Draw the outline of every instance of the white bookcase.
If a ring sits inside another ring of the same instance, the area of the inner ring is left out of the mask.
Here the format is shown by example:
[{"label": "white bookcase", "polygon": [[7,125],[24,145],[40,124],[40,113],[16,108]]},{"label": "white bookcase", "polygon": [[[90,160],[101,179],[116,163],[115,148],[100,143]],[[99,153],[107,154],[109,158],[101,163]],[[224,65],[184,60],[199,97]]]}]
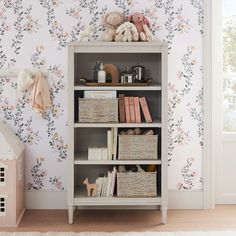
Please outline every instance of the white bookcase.
[{"label": "white bookcase", "polygon": [[[69,74],[68,95],[69,156],[68,183],[68,209],[69,223],[73,224],[73,214],[75,209],[90,207],[97,208],[97,209],[114,207],[115,209],[134,208],[151,208],[160,209],[162,214],[162,223],[167,223],[167,54],[167,44],[158,42],[134,42],[130,43],[98,42],[83,43],[77,42],[68,44],[68,70]],[[153,119],[153,123],[78,123],[78,97],[83,97],[84,90],[114,90],[127,96],[145,96]],[[137,165],[135,164],[146,165],[152,164],[157,165],[157,183],[158,197],[136,198],[120,198],[115,196],[110,198],[98,197],[87,197],[85,194],[85,187],[82,182],[85,177],[89,177],[90,181],[94,181],[98,174],[104,171],[104,173],[115,165]],[[112,160],[88,161],[87,152],[88,146],[92,144],[97,145],[106,145],[106,133],[107,129],[112,127],[125,128],[133,128],[137,127],[154,129],[159,135],[158,147],[159,151],[157,160]],[[93,67],[96,61],[114,64],[121,69],[125,69],[126,65],[135,65],[139,63],[145,67],[145,73],[147,78],[152,78],[153,82],[148,86],[106,86],[98,87],[86,86],[80,83],[80,77],[93,78]]]}]

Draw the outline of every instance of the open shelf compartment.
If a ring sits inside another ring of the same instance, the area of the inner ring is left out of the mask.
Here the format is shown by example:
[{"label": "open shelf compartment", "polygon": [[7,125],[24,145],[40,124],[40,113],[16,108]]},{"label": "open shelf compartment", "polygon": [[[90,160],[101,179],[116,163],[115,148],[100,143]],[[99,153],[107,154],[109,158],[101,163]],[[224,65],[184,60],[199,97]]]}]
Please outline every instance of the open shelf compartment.
[{"label": "open shelf compartment", "polygon": [[[93,68],[95,65],[96,61],[100,61],[104,64],[112,64],[116,66],[120,72],[124,71],[128,65],[130,68],[138,64],[145,67],[145,79],[149,79],[152,78],[153,84],[157,85],[161,85],[161,53],[150,53],[115,53],[117,54],[109,53],[74,53],[74,63],[75,63],[74,67],[75,81],[74,85],[76,86],[81,85],[85,85],[79,81],[82,77],[89,80],[93,80]],[[90,87],[92,86],[87,86]]]},{"label": "open shelf compartment", "polygon": [[[161,167],[157,165],[156,168],[157,173],[156,180],[157,196],[153,197],[117,197],[117,178],[116,180],[114,196],[110,197],[88,197],[86,193],[86,186],[82,184],[84,179],[87,177],[89,177],[89,182],[94,183],[97,177],[101,177],[102,174],[106,174],[108,170],[112,170],[115,165],[91,166],[85,165],[83,166],[76,166],[75,169],[74,202],[77,205],[84,205],[82,204],[89,205],[118,205],[119,203],[122,205],[130,205],[131,202],[133,203],[131,205],[157,205],[161,203]],[[141,165],[142,169],[147,169],[147,165]],[[133,166],[130,166],[129,169],[133,169]],[[89,172],[89,176],[88,175]]]},{"label": "open shelf compartment", "polygon": [[[84,165],[88,164],[93,165],[102,165],[106,164],[111,165],[122,164],[131,165],[135,163],[138,164],[150,164],[161,165],[161,144],[162,140],[161,133],[161,128],[151,128],[157,136],[158,134],[158,140],[156,144],[158,150],[156,159],[152,159],[150,160],[146,159],[126,160],[119,160],[119,134],[117,140],[117,155],[115,160],[88,160],[88,148],[91,147],[103,148],[107,148],[107,131],[111,129],[107,127],[81,127],[74,130],[74,164],[79,165]],[[118,128],[118,135],[120,131],[127,130],[127,126],[126,128]],[[143,132],[150,129],[148,128],[142,128],[141,131]]]}]

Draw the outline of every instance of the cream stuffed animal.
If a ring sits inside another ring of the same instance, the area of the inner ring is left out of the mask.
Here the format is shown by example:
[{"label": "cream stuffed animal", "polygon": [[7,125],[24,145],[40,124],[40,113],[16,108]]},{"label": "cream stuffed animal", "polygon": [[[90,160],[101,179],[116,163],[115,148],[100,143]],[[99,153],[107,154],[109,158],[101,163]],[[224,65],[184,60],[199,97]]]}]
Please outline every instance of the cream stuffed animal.
[{"label": "cream stuffed animal", "polygon": [[91,25],[86,28],[85,29],[85,30],[81,32],[78,40],[82,42],[88,42],[92,41],[92,35],[94,31],[94,27]]},{"label": "cream stuffed animal", "polygon": [[138,41],[138,33],[136,28],[135,25],[129,22],[125,22],[117,28],[115,37],[115,41],[118,42],[127,42]]}]

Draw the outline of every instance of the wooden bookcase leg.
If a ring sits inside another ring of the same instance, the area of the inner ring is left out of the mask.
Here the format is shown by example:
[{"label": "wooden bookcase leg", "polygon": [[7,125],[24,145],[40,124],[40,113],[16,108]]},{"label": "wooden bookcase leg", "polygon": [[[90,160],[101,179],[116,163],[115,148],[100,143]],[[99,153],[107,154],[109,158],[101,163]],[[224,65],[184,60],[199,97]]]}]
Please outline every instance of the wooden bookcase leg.
[{"label": "wooden bookcase leg", "polygon": [[167,222],[167,205],[162,205],[161,208],[162,220],[162,224],[166,224]]},{"label": "wooden bookcase leg", "polygon": [[73,206],[69,206],[68,209],[68,218],[69,224],[73,224],[74,218],[73,220],[74,208]]}]

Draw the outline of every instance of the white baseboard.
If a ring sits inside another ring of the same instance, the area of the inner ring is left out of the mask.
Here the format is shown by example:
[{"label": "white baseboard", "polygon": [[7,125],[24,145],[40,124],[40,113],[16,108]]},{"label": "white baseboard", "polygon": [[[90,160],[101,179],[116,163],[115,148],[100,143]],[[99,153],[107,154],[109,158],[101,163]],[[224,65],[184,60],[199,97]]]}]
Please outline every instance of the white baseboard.
[{"label": "white baseboard", "polygon": [[168,209],[202,209],[204,208],[203,201],[203,191],[201,190],[188,190],[184,191],[180,190],[169,190],[168,195]]},{"label": "white baseboard", "polygon": [[[58,191],[60,192],[52,191],[29,191],[25,192],[25,199],[26,209],[67,209],[67,192],[65,191]],[[203,191],[201,190],[177,191],[179,190],[169,190],[168,203],[168,208],[171,209],[203,209]],[[139,208],[142,209],[143,207]],[[113,208],[116,209],[118,208]]]},{"label": "white baseboard", "polygon": [[25,205],[26,209],[66,209],[67,207],[67,192],[65,191],[26,191],[25,194]]}]

